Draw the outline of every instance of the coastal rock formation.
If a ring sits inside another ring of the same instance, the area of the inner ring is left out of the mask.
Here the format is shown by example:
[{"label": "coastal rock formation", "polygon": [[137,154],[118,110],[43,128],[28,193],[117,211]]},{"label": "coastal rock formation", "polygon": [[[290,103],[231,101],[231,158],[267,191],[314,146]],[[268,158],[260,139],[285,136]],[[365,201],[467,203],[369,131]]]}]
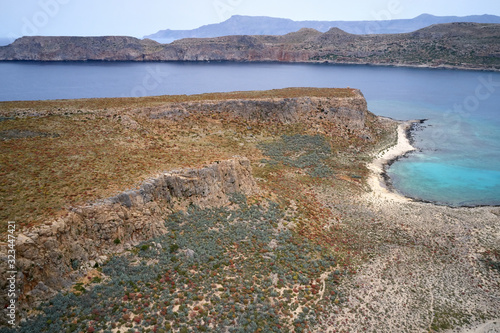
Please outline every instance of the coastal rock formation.
[{"label": "coastal rock formation", "polygon": [[352,97],[331,97],[327,98],[311,97],[283,98],[239,99],[220,101],[210,101],[175,103],[165,104],[158,107],[141,109],[141,112],[153,119],[175,117],[183,117],[195,112],[200,113],[231,113],[246,119],[266,121],[273,120],[285,123],[306,121],[317,122],[324,120],[341,125],[352,130],[364,131],[368,114],[366,101],[360,90],[352,89]]},{"label": "coastal rock formation", "polygon": [[[326,332],[330,331],[423,332],[434,331],[479,332],[497,329],[500,316],[500,209],[495,207],[455,208],[405,200],[389,195],[370,182],[370,168],[379,173],[384,161],[366,167],[375,154],[387,160],[403,146],[404,127],[395,134],[396,122],[370,114],[360,91],[353,89],[288,88],[279,90],[133,98],[13,102],[0,103],[6,170],[4,178],[15,175],[16,184],[2,183],[12,193],[1,212],[21,228],[16,230],[17,285],[23,290],[17,305],[21,328],[5,328],[6,306],[0,316],[1,332],[36,332],[157,330],[220,331],[241,329],[254,331],[259,324],[265,330]],[[59,175],[50,175],[46,181],[62,186],[48,187],[47,193],[61,196],[61,208],[74,193],[83,196],[65,216],[31,211],[23,200],[39,206],[49,197],[44,193],[30,196],[29,190],[42,180],[39,172],[14,167],[18,165],[35,166],[38,160],[43,169],[70,172],[64,183]],[[52,156],[83,157],[99,143],[106,143],[116,140],[93,154],[107,163],[85,164],[84,173],[70,163],[41,164]],[[119,193],[149,174],[219,160],[207,167],[161,173],[131,190]],[[0,261],[3,284],[0,289],[6,291],[6,254]],[[120,163],[131,167],[123,171],[111,171],[111,164]],[[38,307],[39,302],[57,292],[61,294]],[[31,213],[39,218],[34,224],[26,223]],[[187,214],[168,214],[187,207]],[[110,186],[93,195],[87,191]],[[91,182],[83,182],[81,175],[92,177]],[[63,197],[59,188],[71,188]],[[253,182],[250,162],[259,188]],[[247,199],[231,192],[250,194]],[[32,161],[31,155],[39,155],[43,158]],[[125,151],[124,155],[113,155],[113,151]],[[191,203],[208,209],[189,207]],[[91,200],[91,205],[76,204]]]},{"label": "coastal rock formation", "polygon": [[[249,159],[237,157],[230,160],[220,161],[200,169],[177,170],[162,174],[143,183],[139,189],[124,192],[116,196],[88,206],[72,208],[68,216],[52,221],[18,235],[16,246],[17,272],[17,281],[20,292],[20,300],[25,299],[30,301],[18,303],[28,304],[51,295],[62,288],[70,285],[74,280],[91,267],[106,260],[108,255],[120,252],[143,241],[167,232],[164,223],[164,217],[173,211],[195,204],[201,207],[215,207],[229,204],[228,194],[237,193],[251,194],[258,190],[252,176]],[[6,283],[7,272],[6,261],[2,260],[0,264],[3,277],[2,282]],[[2,294],[2,301],[6,301],[6,295]],[[5,292],[6,288],[2,285],[1,291]]]},{"label": "coastal rock formation", "polygon": [[[237,157],[221,161],[200,169],[186,169],[167,172],[143,182],[138,189],[130,190],[89,205],[70,208],[68,215],[22,231],[18,236],[16,245],[17,279],[23,305],[45,299],[71,284],[91,268],[106,261],[111,254],[119,253],[142,242],[168,232],[164,224],[165,216],[175,211],[182,210],[193,204],[203,208],[224,206],[229,203],[228,195],[235,193],[252,194],[258,190],[251,173],[250,162],[246,157]],[[208,119],[219,114],[229,114],[233,117],[263,123],[299,123],[317,125],[325,122],[340,127],[339,133],[348,132],[368,140],[373,134],[367,125],[376,117],[368,111],[366,100],[358,89],[325,89],[289,88],[262,92],[241,92],[227,93],[223,99],[217,94],[208,94],[197,96],[171,96],[172,102],[167,99],[148,106],[131,107],[131,100],[126,104],[129,109],[126,113],[120,111],[121,123],[127,127],[140,128],[139,119],[157,120],[168,119],[175,121],[194,115],[205,115]],[[37,108],[37,117],[50,116],[54,109]],[[6,260],[0,262],[0,269],[5,275],[7,271]],[[10,116],[23,117],[28,116],[17,111]],[[65,114],[69,115],[77,109],[65,109]],[[6,301],[6,294],[0,294],[0,300]],[[0,285],[0,289],[5,291],[5,286]]]},{"label": "coastal rock formation", "polygon": [[[165,217],[173,212],[185,209],[193,204],[203,208],[224,206],[230,202],[228,195],[235,193],[251,194],[259,191],[251,172],[250,161],[244,157],[234,157],[233,159],[220,161],[200,169],[183,169],[163,173],[142,183],[138,189],[129,190],[85,206],[70,207],[66,216],[47,219],[45,223],[19,231],[16,244],[17,285],[20,297],[18,303],[27,306],[48,298],[66,287],[70,286],[78,279],[109,259],[111,255],[120,253],[140,243],[169,232],[164,224]],[[188,117],[204,116],[208,119],[223,119],[228,115],[237,119],[249,120],[248,124],[259,123],[300,123],[315,126],[325,122],[339,127],[332,135],[341,135],[347,133],[366,142],[374,135],[368,125],[376,117],[368,111],[366,100],[358,89],[331,89],[289,88],[262,92],[240,92],[183,96],[169,96],[145,98],[137,105],[135,100],[118,101],[117,110],[103,111],[99,100],[99,108],[85,110],[89,116],[94,112],[109,118],[119,115],[121,125],[139,131],[144,121],[149,122],[174,124]],[[32,108],[15,107],[8,117],[50,117],[57,108],[41,106],[32,113]],[[6,139],[12,140],[27,137],[47,135],[41,132],[17,132],[12,130],[5,133]],[[0,264],[4,285],[0,285],[0,301],[7,301],[6,288],[7,260],[1,260]],[[65,101],[64,115],[69,116],[78,114],[81,107],[68,107],[73,101]],[[7,244],[0,244],[5,255]]]},{"label": "coastal rock formation", "polygon": [[23,37],[17,40],[11,45],[1,48],[1,60],[45,61],[141,61],[144,55],[159,51],[162,45],[150,40],[140,40],[132,37],[112,36],[106,36],[104,37]]},{"label": "coastal rock formation", "polygon": [[103,61],[225,61],[248,62],[258,61],[281,62],[317,62],[411,66],[446,67],[495,70],[500,69],[500,43],[498,39],[500,32],[500,24],[462,23],[448,23],[430,26],[410,33],[379,35],[356,35],[347,33],[337,28],[333,28],[324,33],[307,28],[280,36],[261,35],[253,36],[246,35],[196,39],[190,38],[179,40],[169,44],[160,44],[148,39],[142,40],[129,37],[24,37],[5,47],[0,47],[0,61],[22,60],[27,61],[86,61],[90,60]]}]

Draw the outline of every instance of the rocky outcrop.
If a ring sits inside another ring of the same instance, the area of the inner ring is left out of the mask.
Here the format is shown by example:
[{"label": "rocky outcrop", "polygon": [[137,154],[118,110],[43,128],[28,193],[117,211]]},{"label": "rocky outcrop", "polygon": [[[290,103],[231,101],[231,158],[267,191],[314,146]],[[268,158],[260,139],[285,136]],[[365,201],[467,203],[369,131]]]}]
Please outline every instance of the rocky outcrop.
[{"label": "rocky outcrop", "polygon": [[0,60],[46,61],[139,61],[143,60],[144,55],[156,52],[161,49],[161,44],[151,40],[140,40],[132,37],[118,36],[106,36],[102,37],[23,37],[17,40],[11,45],[4,47],[0,47]]},{"label": "rocky outcrop", "polygon": [[[16,244],[17,286],[21,295],[20,300],[27,299],[27,302],[17,302],[26,305],[44,298],[69,285],[91,267],[106,260],[110,254],[121,252],[133,245],[167,232],[164,223],[164,217],[173,211],[195,204],[201,207],[212,207],[225,205],[229,203],[228,195],[232,193],[250,194],[258,190],[252,177],[249,159],[237,157],[230,160],[220,161],[200,169],[177,170],[162,174],[143,183],[139,189],[128,191],[88,206],[72,208],[67,216],[23,232],[18,235]],[[1,281],[7,284],[7,260],[1,260],[0,269],[3,275]],[[6,304],[6,294],[1,294],[2,304]],[[6,287],[1,285],[2,293],[6,292]],[[7,254],[5,247],[1,253]]]},{"label": "rocky outcrop", "polygon": [[248,99],[239,99],[220,101],[187,102],[179,103],[166,103],[158,107],[141,109],[140,112],[153,119],[163,118],[184,117],[192,113],[230,113],[250,120],[277,121],[284,123],[299,122],[316,122],[322,119],[342,125],[353,130],[364,130],[368,113],[366,101],[360,90],[352,89],[352,97],[330,97],[326,98],[316,97],[278,98]]},{"label": "rocky outcrop", "polygon": [[[203,168],[172,171],[161,174],[142,183],[138,189],[130,190],[89,205],[69,209],[67,216],[48,221],[43,225],[20,231],[16,244],[17,285],[21,298],[19,304],[26,306],[48,297],[72,283],[95,265],[106,261],[110,255],[121,252],[139,243],[168,232],[164,224],[164,216],[193,204],[203,207],[223,206],[229,203],[228,194],[237,193],[251,194],[258,190],[252,177],[249,160],[243,157],[236,157],[229,160],[218,162]],[[141,118],[156,119],[169,118],[174,120],[192,115],[206,115],[207,118],[219,114],[221,119],[228,115],[256,121],[261,125],[271,122],[300,123],[313,127],[324,122],[337,125],[334,132],[323,134],[340,135],[348,132],[369,139],[372,133],[367,125],[375,117],[367,109],[366,100],[359,90],[349,88],[333,89],[288,88],[262,92],[240,92],[183,97],[159,99],[149,107],[139,106],[135,109],[127,103],[127,111],[120,112],[122,124],[130,128],[138,128]],[[0,281],[7,284],[7,261],[4,256],[0,262]],[[6,301],[6,286],[0,283],[0,301]],[[37,109],[37,116],[49,116],[54,108],[45,110]],[[0,244],[0,253],[5,256],[7,248]]]},{"label": "rocky outcrop", "polygon": [[262,61],[295,62],[320,62],[362,64],[374,64],[416,66],[446,66],[459,68],[500,69],[500,24],[450,23],[431,26],[411,33],[379,35],[356,35],[347,33],[337,28],[333,28],[324,33],[307,28],[280,36],[247,35],[197,39],[193,38],[178,40],[170,44],[160,44],[150,40],[141,40],[129,37],[24,37],[7,46],[0,47],[0,60],[53,61],[85,61],[89,60],[106,61],[234,61],[243,62]]}]

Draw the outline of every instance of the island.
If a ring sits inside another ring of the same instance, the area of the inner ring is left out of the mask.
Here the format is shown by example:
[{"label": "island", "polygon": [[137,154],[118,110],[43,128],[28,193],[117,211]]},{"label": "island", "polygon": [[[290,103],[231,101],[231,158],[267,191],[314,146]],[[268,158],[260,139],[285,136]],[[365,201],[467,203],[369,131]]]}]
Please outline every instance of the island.
[{"label": "island", "polygon": [[175,41],[169,44],[161,44],[149,39],[142,40],[130,37],[113,36],[101,37],[22,37],[10,45],[0,47],[0,61],[222,61],[245,62],[287,62],[384,65],[397,66],[494,70],[500,70],[500,24],[491,24],[458,22],[432,25],[410,33],[358,35],[347,33],[337,28],[333,28],[324,33],[308,28],[280,36],[250,35],[228,36],[213,38],[187,38]]}]

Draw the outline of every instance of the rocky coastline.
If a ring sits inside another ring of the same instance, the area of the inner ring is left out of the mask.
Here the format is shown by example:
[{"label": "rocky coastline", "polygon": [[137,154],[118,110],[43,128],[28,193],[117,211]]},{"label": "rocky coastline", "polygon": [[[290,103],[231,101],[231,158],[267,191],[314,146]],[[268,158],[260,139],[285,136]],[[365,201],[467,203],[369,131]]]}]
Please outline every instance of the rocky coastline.
[{"label": "rocky coastline", "polygon": [[[435,331],[469,333],[495,332],[500,330],[500,314],[492,314],[493,320],[479,319],[460,321],[448,309],[454,308],[453,313],[470,313],[476,305],[462,297],[467,293],[454,294],[459,290],[466,288],[476,289],[476,281],[488,281],[492,287],[498,284],[500,274],[492,270],[483,273],[475,263],[487,261],[484,256],[489,256],[489,248],[498,248],[500,227],[499,221],[500,211],[494,206],[454,207],[407,197],[397,192],[392,186],[384,170],[392,163],[417,150],[411,144],[411,128],[424,120],[398,122],[396,143],[375,155],[373,160],[368,166],[372,173],[367,182],[371,190],[363,196],[362,201],[370,206],[370,211],[374,211],[395,223],[394,232],[401,232],[407,240],[402,244],[381,248],[380,256],[360,268],[360,273],[351,283],[351,288],[361,285],[365,287],[351,291],[352,305],[375,301],[379,304],[389,305],[411,296],[414,292],[429,295],[421,301],[428,305],[433,316],[429,322],[429,331]],[[492,309],[499,306],[500,295],[489,294],[487,298],[490,305],[483,304],[484,309]],[[428,255],[426,247],[432,247],[432,243],[437,244],[449,254],[435,254]],[[398,260],[402,265],[399,270],[387,269],[387,263]],[[401,317],[409,316],[406,306],[399,311]],[[390,331],[399,327],[389,324],[381,330]],[[394,288],[386,288],[387,283],[400,285]],[[350,311],[343,311],[343,318],[349,318]],[[453,259],[444,259],[454,251]],[[477,297],[477,292],[471,292],[469,297]],[[425,258],[427,264],[417,258]],[[401,329],[401,331],[413,332],[413,330]],[[449,285],[441,284],[445,279]],[[413,243],[417,237],[421,240]],[[358,316],[364,312],[359,310]],[[424,279],[427,283],[421,284]]]},{"label": "rocky coastline", "polygon": [[243,62],[322,63],[412,67],[421,68],[462,69],[500,71],[500,43],[496,40],[500,30],[499,24],[457,23],[449,23],[430,26],[411,33],[379,35],[356,35],[347,33],[337,28],[333,28],[324,33],[307,28],[281,36],[229,36],[213,38],[189,38],[175,41],[169,44],[161,44],[148,39],[142,40],[130,37],[115,36],[99,37],[24,37],[7,46],[0,47],[0,61],[172,61],[195,62],[218,61]]},{"label": "rocky coastline", "polygon": [[[43,133],[37,128],[52,128],[59,136],[11,138],[0,142],[25,153],[22,144],[43,142],[44,148],[61,143],[74,144],[69,132],[87,132],[96,127],[103,131],[90,134],[91,144],[114,142],[108,151],[150,148],[147,153],[161,152],[155,158],[179,159],[181,155],[210,154],[213,163],[195,168],[175,168],[147,179],[140,186],[89,204],[73,207],[67,216],[47,219],[43,224],[22,229],[17,241],[21,303],[35,316],[42,314],[36,324],[48,331],[56,327],[92,331],[143,327],[179,330],[191,320],[208,331],[239,327],[248,312],[225,306],[235,304],[240,309],[257,309],[254,315],[276,311],[275,317],[258,317],[262,325],[280,325],[292,332],[306,326],[310,332],[358,331],[379,332],[481,332],[498,329],[500,316],[499,261],[500,210],[494,207],[454,208],[414,201],[392,192],[384,183],[383,175],[386,164],[413,149],[407,133],[415,121],[401,123],[371,114],[359,89],[298,89],[200,96],[154,97],[139,99],[2,103],[0,115],[10,118],[0,123],[12,132],[20,124],[31,123],[32,133]],[[33,311],[30,306],[64,290],[54,303]],[[61,300],[74,303],[64,318],[49,311],[57,306],[66,311]],[[127,160],[128,165],[139,159],[143,170],[151,162],[146,155],[136,156]],[[165,265],[165,270],[142,282],[158,265]],[[129,270],[142,274],[140,278],[122,270],[127,260]],[[219,256],[201,251],[224,248]],[[58,128],[62,122],[72,126]],[[37,144],[35,152],[44,153]],[[117,140],[113,131],[121,133]]]}]

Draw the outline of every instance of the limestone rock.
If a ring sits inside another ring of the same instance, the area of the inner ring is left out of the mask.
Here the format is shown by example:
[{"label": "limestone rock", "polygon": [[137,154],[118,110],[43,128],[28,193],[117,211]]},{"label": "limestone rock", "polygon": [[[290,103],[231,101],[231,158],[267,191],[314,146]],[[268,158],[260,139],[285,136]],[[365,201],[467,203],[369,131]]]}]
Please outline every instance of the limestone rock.
[{"label": "limestone rock", "polygon": [[145,108],[136,111],[152,119],[167,118],[182,118],[186,115],[197,113],[231,113],[249,120],[276,121],[287,123],[306,121],[315,121],[323,119],[340,124],[353,130],[364,130],[368,113],[366,100],[359,90],[353,89],[353,97],[311,97],[277,98],[236,99],[232,100],[172,103],[166,103],[160,106],[151,108]]},{"label": "limestone rock", "polygon": [[[30,304],[45,299],[66,286],[96,263],[102,264],[106,259],[106,255],[123,251],[123,249],[168,232],[164,224],[164,217],[175,209],[182,209],[193,203],[202,207],[222,206],[229,203],[228,195],[235,192],[250,194],[258,190],[252,175],[249,159],[237,157],[229,160],[217,162],[200,169],[187,169],[171,171],[160,175],[143,183],[138,190],[128,191],[88,206],[73,208],[68,216],[55,221],[50,225],[38,226],[18,235],[16,249],[18,276],[17,286],[20,290],[19,304],[27,304],[26,297],[30,296]],[[1,281],[6,281],[7,274],[6,245],[1,250],[0,271]],[[5,286],[1,285],[0,302],[7,299]],[[194,252],[188,250],[185,256],[194,257]]]},{"label": "limestone rock", "polygon": [[135,38],[118,36],[96,37],[52,37],[28,36],[17,39],[14,43],[0,48],[0,61],[86,61],[90,60],[105,61],[183,61],[288,62],[320,62],[389,65],[491,69],[500,69],[500,43],[497,39],[500,27],[496,24],[473,23],[455,22],[457,23],[437,24],[410,33],[390,34],[373,34],[361,35],[347,33],[337,28],[333,28],[324,33],[306,30],[279,36],[246,35],[211,38],[188,38],[175,41],[169,44],[160,44],[149,39],[140,40]]}]

